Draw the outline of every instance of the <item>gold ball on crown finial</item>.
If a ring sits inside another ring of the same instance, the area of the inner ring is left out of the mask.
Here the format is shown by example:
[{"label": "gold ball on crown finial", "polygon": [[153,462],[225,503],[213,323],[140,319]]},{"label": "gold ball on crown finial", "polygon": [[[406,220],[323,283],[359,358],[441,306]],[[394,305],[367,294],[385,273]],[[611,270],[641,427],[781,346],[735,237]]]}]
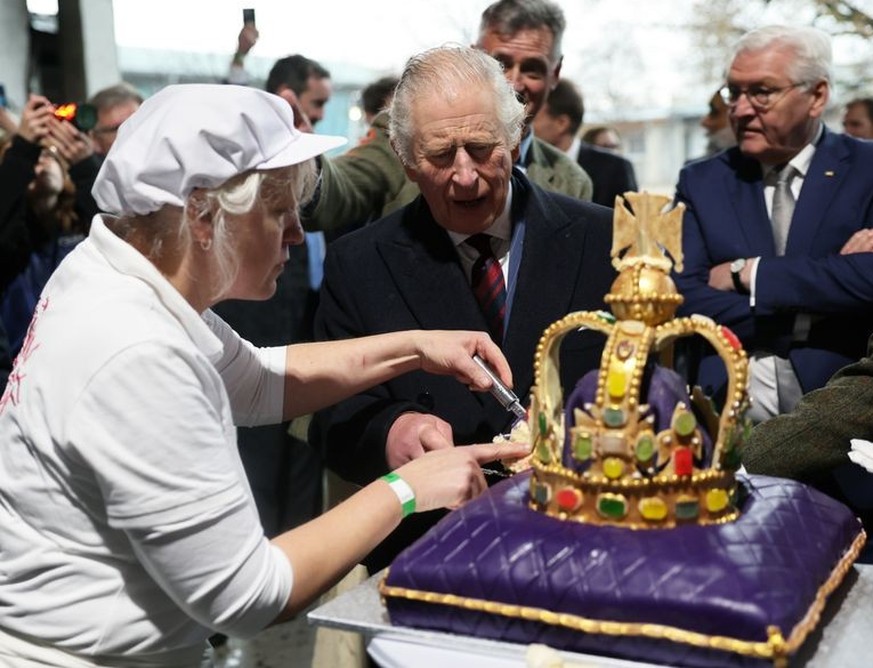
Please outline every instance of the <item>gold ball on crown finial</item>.
[{"label": "gold ball on crown finial", "polygon": [[656,326],[674,318],[676,310],[683,300],[682,296],[677,292],[673,279],[661,269],[640,263],[627,270],[621,272],[613,283],[610,292],[605,298],[615,316],[620,320],[638,320],[650,326]]}]

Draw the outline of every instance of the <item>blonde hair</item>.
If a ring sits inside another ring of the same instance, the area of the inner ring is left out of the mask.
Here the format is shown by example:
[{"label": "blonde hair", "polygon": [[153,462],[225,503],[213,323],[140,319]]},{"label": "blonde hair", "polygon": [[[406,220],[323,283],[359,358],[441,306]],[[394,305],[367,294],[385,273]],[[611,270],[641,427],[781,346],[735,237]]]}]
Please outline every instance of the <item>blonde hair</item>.
[{"label": "blonde hair", "polygon": [[230,179],[218,187],[189,196],[187,205],[181,212],[177,206],[166,205],[156,212],[143,216],[119,218],[113,226],[117,234],[137,247],[147,258],[156,263],[188,250],[194,241],[191,231],[191,221],[211,215],[213,231],[212,248],[218,275],[210,296],[220,298],[235,280],[239,271],[239,261],[234,243],[233,231],[228,222],[228,215],[239,216],[250,213],[258,207],[270,208],[271,202],[263,196],[265,183],[275,187],[270,190],[275,193],[289,187],[294,192],[297,209],[313,196],[317,175],[314,158],[301,163],[277,170],[246,172]]}]

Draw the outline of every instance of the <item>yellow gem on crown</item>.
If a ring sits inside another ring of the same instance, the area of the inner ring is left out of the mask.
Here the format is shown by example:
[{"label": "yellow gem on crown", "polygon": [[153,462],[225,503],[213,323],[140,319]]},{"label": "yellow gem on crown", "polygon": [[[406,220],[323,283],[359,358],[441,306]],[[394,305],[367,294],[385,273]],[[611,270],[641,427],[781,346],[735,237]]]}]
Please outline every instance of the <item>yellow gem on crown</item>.
[{"label": "yellow gem on crown", "polygon": [[729,505],[729,496],[726,490],[719,488],[708,490],[705,497],[705,503],[707,510],[711,513],[718,513],[724,510]]},{"label": "yellow gem on crown", "polygon": [[661,498],[655,497],[643,498],[639,503],[639,510],[642,517],[647,520],[652,521],[662,521],[667,517],[669,510],[667,505]]},{"label": "yellow gem on crown", "polygon": [[624,473],[625,465],[622,460],[614,457],[609,457],[603,461],[603,472],[606,477],[612,479],[617,479]]},{"label": "yellow gem on crown", "polygon": [[622,398],[626,393],[628,380],[627,375],[624,369],[613,366],[609,371],[607,377],[607,387],[610,397],[617,400]]}]

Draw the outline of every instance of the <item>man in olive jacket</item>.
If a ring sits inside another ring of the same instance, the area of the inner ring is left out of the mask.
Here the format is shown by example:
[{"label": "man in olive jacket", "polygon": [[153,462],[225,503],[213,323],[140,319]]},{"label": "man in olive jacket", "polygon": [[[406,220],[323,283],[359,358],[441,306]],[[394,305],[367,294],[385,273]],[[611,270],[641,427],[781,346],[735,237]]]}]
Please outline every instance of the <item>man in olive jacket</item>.
[{"label": "man in olive jacket", "polygon": [[[529,180],[547,190],[590,201],[593,193],[592,179],[576,162],[557,149],[533,135],[530,124],[558,81],[562,62],[561,41],[566,22],[562,10],[548,0],[521,3],[517,0],[499,0],[483,12],[476,46],[502,63],[506,77],[526,106],[526,118],[518,162]],[[384,216],[412,201],[419,193],[418,187],[407,178],[402,165],[391,146],[388,134],[388,113],[383,111],[374,119],[368,134],[360,144],[337,158],[321,158],[321,180],[318,198],[305,213],[304,226],[308,229],[352,228]],[[540,30],[547,30],[552,36],[551,43],[539,42],[534,46],[540,53],[519,53],[514,46],[518,39]]]}]

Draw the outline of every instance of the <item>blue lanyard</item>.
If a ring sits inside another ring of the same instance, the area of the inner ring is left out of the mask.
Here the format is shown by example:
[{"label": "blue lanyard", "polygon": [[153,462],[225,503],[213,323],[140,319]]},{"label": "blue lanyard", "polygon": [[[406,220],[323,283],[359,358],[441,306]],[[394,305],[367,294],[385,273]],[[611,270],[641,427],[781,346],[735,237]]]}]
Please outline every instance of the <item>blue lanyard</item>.
[{"label": "blue lanyard", "polygon": [[508,330],[517,281],[517,277],[523,249],[525,224],[523,216],[516,223],[513,228],[511,239],[507,286],[507,296],[506,309],[504,319],[504,339]]}]

